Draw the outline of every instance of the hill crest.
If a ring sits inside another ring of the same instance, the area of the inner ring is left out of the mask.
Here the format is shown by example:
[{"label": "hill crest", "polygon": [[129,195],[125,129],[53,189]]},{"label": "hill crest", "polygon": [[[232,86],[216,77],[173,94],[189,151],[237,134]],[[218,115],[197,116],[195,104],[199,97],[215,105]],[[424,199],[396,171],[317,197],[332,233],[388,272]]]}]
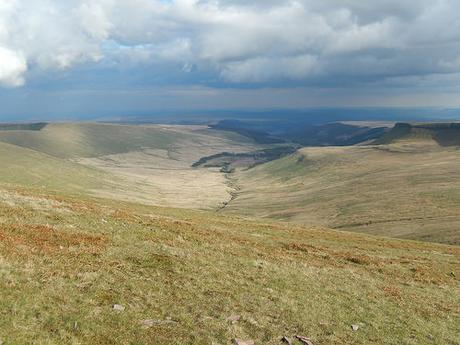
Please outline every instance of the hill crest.
[{"label": "hill crest", "polygon": [[401,122],[396,124],[394,127],[380,138],[372,142],[379,145],[386,144],[390,144],[398,141],[407,140],[433,140],[441,146],[460,146],[460,123],[456,122],[442,123],[405,123]]}]

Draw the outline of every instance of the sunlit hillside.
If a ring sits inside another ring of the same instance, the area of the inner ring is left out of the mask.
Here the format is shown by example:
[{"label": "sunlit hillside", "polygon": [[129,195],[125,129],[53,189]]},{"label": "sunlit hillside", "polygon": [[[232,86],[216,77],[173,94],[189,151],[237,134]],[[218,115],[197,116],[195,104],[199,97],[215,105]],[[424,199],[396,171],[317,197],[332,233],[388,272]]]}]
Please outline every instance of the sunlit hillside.
[{"label": "sunlit hillside", "polygon": [[[141,344],[229,344],[234,338],[252,340],[257,344],[279,344],[281,337],[307,336],[316,344],[396,344],[455,344],[459,333],[460,293],[458,273],[460,269],[460,252],[458,247],[379,238],[318,228],[251,221],[204,212],[157,208],[98,199],[43,193],[1,186],[0,191],[0,296],[1,306],[0,337],[5,344],[22,344],[30,342],[37,344],[122,344],[135,342]],[[360,328],[352,331],[352,325]]]},{"label": "sunlit hillside", "polygon": [[293,155],[247,170],[240,171],[233,176],[234,182],[240,188],[234,199],[224,211],[247,215],[310,224],[320,224],[338,229],[386,236],[460,244],[460,150],[456,147],[442,147],[432,140],[416,138],[389,145],[343,147],[303,148]]}]

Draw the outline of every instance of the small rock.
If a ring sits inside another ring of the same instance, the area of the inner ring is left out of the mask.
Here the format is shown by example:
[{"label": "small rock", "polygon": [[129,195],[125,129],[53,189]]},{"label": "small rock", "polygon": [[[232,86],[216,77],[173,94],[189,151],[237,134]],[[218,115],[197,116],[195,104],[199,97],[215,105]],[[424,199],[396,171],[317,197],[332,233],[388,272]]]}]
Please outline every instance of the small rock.
[{"label": "small rock", "polygon": [[126,308],[122,305],[118,304],[114,304],[112,308],[114,309],[112,310],[119,311],[124,311],[125,309]]},{"label": "small rock", "polygon": [[148,320],[143,320],[139,321],[139,324],[147,328],[151,327],[155,325],[155,320],[147,319]]},{"label": "small rock", "polygon": [[255,344],[254,341],[250,340],[244,340],[238,339],[234,339],[233,341],[235,345],[253,345]]},{"label": "small rock", "polygon": [[283,336],[281,340],[282,342],[288,344],[288,345],[292,345],[292,343],[291,339],[285,336]]},{"label": "small rock", "polygon": [[236,315],[232,315],[227,318],[227,321],[231,322],[233,324],[237,323],[241,318],[241,317],[242,316],[234,314]]},{"label": "small rock", "polygon": [[355,325],[351,325],[351,327],[353,331],[357,331],[359,329],[359,325],[353,324]]},{"label": "small rock", "polygon": [[144,327],[147,328],[153,327],[155,325],[175,324],[177,323],[177,322],[170,319],[163,320],[145,319],[147,320],[143,320],[139,321],[139,324]]},{"label": "small rock", "polygon": [[302,343],[306,345],[313,345],[313,344],[311,340],[311,339],[306,337],[297,335],[296,338]]}]

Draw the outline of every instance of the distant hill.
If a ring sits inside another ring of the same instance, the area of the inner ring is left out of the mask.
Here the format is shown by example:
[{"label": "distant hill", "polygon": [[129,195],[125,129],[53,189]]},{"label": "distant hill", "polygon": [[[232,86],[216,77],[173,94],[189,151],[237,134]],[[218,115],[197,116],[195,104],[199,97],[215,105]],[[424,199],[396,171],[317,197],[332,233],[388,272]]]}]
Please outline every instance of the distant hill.
[{"label": "distant hill", "polygon": [[0,141],[41,152],[55,157],[64,158],[98,157],[105,155],[123,153],[148,149],[160,149],[167,150],[179,142],[196,142],[203,141],[203,136],[221,138],[228,141],[244,144],[253,142],[252,140],[238,134],[225,131],[212,131],[191,126],[147,125],[125,125],[101,123],[51,123],[38,130],[29,130],[33,128],[38,128],[38,125],[0,125]]},{"label": "distant hill", "polygon": [[291,142],[305,146],[345,146],[354,145],[376,139],[382,136],[389,129],[385,126],[373,126],[362,124],[356,122],[352,124],[337,122],[318,124],[313,124],[300,122],[297,124],[287,126],[283,124],[264,122],[248,122],[236,120],[223,120],[209,127],[218,130],[232,131],[244,136],[248,137],[261,144],[268,144],[284,142]]},{"label": "distant hill", "polygon": [[27,131],[39,131],[43,129],[43,128],[48,124],[44,122],[41,122],[37,123],[18,123],[20,124],[10,123],[12,124],[6,123],[4,124],[0,123],[0,131],[24,130]]},{"label": "distant hill", "polygon": [[270,144],[283,143],[285,140],[281,138],[271,135],[263,130],[251,128],[253,127],[241,121],[235,120],[223,120],[215,124],[210,125],[209,127],[216,130],[232,131],[246,137],[250,138],[256,142],[260,144]]},{"label": "distant hill", "polygon": [[381,137],[387,129],[386,127],[379,127],[373,128],[365,126],[361,126],[339,123],[327,123],[329,124],[317,125],[307,125],[286,133],[285,137],[295,142],[305,146],[347,146],[354,145]]},{"label": "distant hill", "polygon": [[442,146],[460,146],[460,123],[423,123],[419,124],[403,123],[397,123],[393,128],[381,137],[374,141],[374,144],[389,144],[403,140],[433,140]]},{"label": "distant hill", "polygon": [[175,134],[157,127],[149,126],[132,126],[91,123],[54,123],[47,125],[39,131],[35,131],[27,130],[23,127],[13,131],[0,127],[0,141],[45,153],[57,157],[64,158],[91,157],[109,154],[127,152],[141,149],[146,147],[165,148],[178,138]]}]

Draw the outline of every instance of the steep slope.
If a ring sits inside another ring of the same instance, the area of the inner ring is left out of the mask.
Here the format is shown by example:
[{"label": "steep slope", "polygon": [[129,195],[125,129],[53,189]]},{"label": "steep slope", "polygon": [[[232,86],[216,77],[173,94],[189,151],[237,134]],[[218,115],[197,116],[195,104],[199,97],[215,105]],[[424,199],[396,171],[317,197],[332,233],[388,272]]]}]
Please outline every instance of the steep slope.
[{"label": "steep slope", "polygon": [[374,144],[389,144],[401,141],[412,141],[416,140],[421,141],[427,141],[432,140],[443,146],[460,146],[460,123],[422,123],[418,124],[402,123],[397,123],[390,131],[374,142]]},{"label": "steep slope", "polygon": [[[157,208],[105,200],[35,192],[27,189],[11,191],[0,188],[0,314],[0,339],[7,344],[175,344],[229,344],[233,338],[254,340],[256,344],[279,344],[282,336],[305,335],[316,344],[456,344],[460,330],[460,286],[459,282],[460,252],[458,247],[380,238],[299,226],[254,222],[212,213]],[[359,325],[358,331],[351,330],[351,325]]]},{"label": "steep slope", "polygon": [[442,148],[432,141],[405,141],[398,144],[377,146],[306,148],[302,149],[295,154],[263,165],[250,170],[237,172],[234,176],[240,190],[233,201],[225,208],[226,212],[241,213],[252,216],[260,216],[309,224],[321,224],[339,229],[397,237],[460,244],[460,151],[456,148]]}]

